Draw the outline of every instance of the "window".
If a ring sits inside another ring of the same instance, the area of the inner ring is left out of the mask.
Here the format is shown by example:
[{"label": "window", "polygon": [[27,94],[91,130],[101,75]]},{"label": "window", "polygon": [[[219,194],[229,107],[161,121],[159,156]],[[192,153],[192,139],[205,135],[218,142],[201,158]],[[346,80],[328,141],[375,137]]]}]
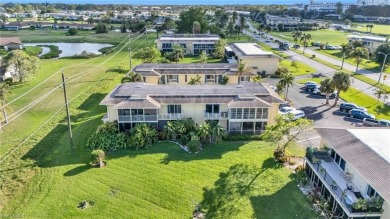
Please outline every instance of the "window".
[{"label": "window", "polygon": [[209,82],[214,82],[215,84],[215,75],[206,75],[205,77],[205,81],[206,83]]},{"label": "window", "polygon": [[243,122],[243,125],[242,126],[244,131],[253,131],[254,127],[254,126],[253,122]]},{"label": "window", "polygon": [[187,82],[187,75],[185,75],[185,82]]},{"label": "window", "polygon": [[240,76],[240,81],[243,82],[249,82],[250,81],[250,77],[248,76],[242,76],[241,78]]},{"label": "window", "polygon": [[131,109],[131,115],[143,115],[144,113],[143,114],[143,109]]},{"label": "window", "polygon": [[171,114],[180,114],[181,112],[181,105],[168,105],[168,113]]},{"label": "window", "polygon": [[118,112],[118,114],[122,116],[125,115],[130,115],[130,110],[128,109],[119,109]]},{"label": "window", "polygon": [[171,48],[172,47],[171,43],[162,43],[162,48]]},{"label": "window", "polygon": [[379,196],[375,190],[376,189],[373,189],[369,184],[368,186],[366,195],[367,194],[371,199],[371,197],[375,197],[375,198]]},{"label": "window", "polygon": [[346,161],[342,158],[332,149],[330,155],[331,157],[340,168],[344,171],[346,166]]},{"label": "window", "polygon": [[167,79],[168,83],[174,82],[178,83],[179,81],[178,75],[167,75]]},{"label": "window", "polygon": [[219,108],[220,108],[219,104],[206,104],[206,113],[210,113],[214,114],[219,113]]}]

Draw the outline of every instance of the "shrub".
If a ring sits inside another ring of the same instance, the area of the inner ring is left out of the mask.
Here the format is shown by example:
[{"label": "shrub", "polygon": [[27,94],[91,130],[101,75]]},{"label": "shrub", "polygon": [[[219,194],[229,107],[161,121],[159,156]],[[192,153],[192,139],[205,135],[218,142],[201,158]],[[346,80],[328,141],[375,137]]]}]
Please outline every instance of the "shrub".
[{"label": "shrub", "polygon": [[223,139],[227,141],[235,141],[252,140],[257,141],[262,140],[261,135],[257,135],[241,134],[228,134],[230,135],[226,135]]},{"label": "shrub", "polygon": [[142,148],[148,148],[152,146],[152,144],[158,141],[158,134],[156,129],[152,127],[147,124],[140,124],[138,125],[132,129],[130,135],[130,141],[132,145],[135,149]]},{"label": "shrub", "polygon": [[89,138],[86,145],[89,148],[94,149],[98,149],[106,151],[113,151],[115,150],[129,147],[129,145],[126,140],[126,135],[118,130],[117,125],[114,123],[107,123],[100,125],[95,132]]},{"label": "shrub", "polygon": [[284,148],[283,148],[280,147],[276,148],[273,154],[275,160],[276,160],[280,163],[284,163],[288,161],[290,156],[290,154],[288,150]]},{"label": "shrub", "polygon": [[227,76],[223,76],[221,82],[220,80],[220,84],[225,85],[228,83],[229,78]]},{"label": "shrub", "polygon": [[70,28],[67,33],[67,35],[72,36],[74,36],[78,34],[78,30],[75,28]]},{"label": "shrub", "polygon": [[182,145],[186,145],[190,140],[190,136],[186,135],[183,135],[182,137],[181,135],[180,142]]},{"label": "shrub", "polygon": [[45,59],[57,58],[62,51],[58,49],[58,46],[50,45],[39,45],[37,46],[44,47],[48,47],[50,48],[50,52],[47,53],[41,56],[40,58]]},{"label": "shrub", "polygon": [[79,54],[74,55],[72,58],[79,59],[86,59],[96,57],[100,55],[97,54],[88,52],[84,50],[85,51],[83,51]]},{"label": "shrub", "polygon": [[12,85],[13,83],[13,78],[7,78],[3,81],[9,85]]},{"label": "shrub", "polygon": [[93,150],[91,153],[90,157],[91,161],[91,164],[94,166],[103,167],[104,165],[103,161],[105,157],[105,152],[102,150]]},{"label": "shrub", "polygon": [[201,144],[199,140],[192,140],[188,142],[187,146],[189,150],[189,151],[194,153],[200,151],[201,149]]},{"label": "shrub", "polygon": [[113,52],[113,48],[115,47],[105,47],[98,50],[98,51],[102,53],[103,54],[109,54]]}]

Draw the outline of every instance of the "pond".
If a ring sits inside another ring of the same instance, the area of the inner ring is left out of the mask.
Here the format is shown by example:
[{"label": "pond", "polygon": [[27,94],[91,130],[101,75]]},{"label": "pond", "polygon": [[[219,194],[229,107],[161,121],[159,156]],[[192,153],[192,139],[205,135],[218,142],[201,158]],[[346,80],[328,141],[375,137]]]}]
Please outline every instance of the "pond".
[{"label": "pond", "polygon": [[[110,47],[115,46],[110,44],[90,43],[26,43],[23,45],[27,46],[48,45],[53,45],[58,46],[59,50],[63,50],[62,51],[59,55],[60,59],[62,57],[68,57],[73,56],[77,54],[79,54],[83,51],[86,51],[90,53],[100,54],[102,53],[98,50],[106,47]],[[51,50],[47,47],[41,47],[43,50],[41,54],[42,55],[43,55],[49,52]]]}]

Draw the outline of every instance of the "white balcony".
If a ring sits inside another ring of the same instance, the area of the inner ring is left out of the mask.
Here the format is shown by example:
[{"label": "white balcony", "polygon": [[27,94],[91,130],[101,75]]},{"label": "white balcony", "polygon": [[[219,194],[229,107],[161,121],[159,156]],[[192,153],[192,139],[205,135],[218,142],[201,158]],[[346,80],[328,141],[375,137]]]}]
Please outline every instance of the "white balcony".
[{"label": "white balcony", "polygon": [[157,122],[158,120],[158,119],[157,115],[119,115],[118,118],[119,122],[150,122],[152,121]]},{"label": "white balcony", "polygon": [[184,114],[178,113],[169,113],[167,114],[161,114],[159,115],[159,119],[164,120],[172,120],[182,119],[186,118],[182,115]]},{"label": "white balcony", "polygon": [[220,113],[205,113],[205,119],[227,119],[228,117],[228,113],[226,112],[222,112]]}]

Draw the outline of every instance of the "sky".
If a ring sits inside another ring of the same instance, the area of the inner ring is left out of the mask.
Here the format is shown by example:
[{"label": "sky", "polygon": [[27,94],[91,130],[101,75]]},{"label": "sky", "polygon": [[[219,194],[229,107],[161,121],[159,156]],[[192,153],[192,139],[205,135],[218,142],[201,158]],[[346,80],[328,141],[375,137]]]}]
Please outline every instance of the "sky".
[{"label": "sky", "polygon": [[[241,4],[256,4],[260,5],[277,4],[284,4],[288,5],[295,4],[307,4],[311,1],[307,0],[212,0],[214,1],[206,0],[195,0],[197,1],[191,0],[47,0],[47,2],[50,3],[59,3],[80,4],[84,4],[88,3],[95,4],[131,4],[154,5],[207,5],[212,4],[216,5]],[[42,3],[46,2],[46,0],[9,0],[11,1],[4,0],[0,1],[4,3],[8,2],[17,3]],[[341,3],[356,3],[358,0],[342,0]],[[337,2],[340,0],[321,0],[315,2]]]}]

